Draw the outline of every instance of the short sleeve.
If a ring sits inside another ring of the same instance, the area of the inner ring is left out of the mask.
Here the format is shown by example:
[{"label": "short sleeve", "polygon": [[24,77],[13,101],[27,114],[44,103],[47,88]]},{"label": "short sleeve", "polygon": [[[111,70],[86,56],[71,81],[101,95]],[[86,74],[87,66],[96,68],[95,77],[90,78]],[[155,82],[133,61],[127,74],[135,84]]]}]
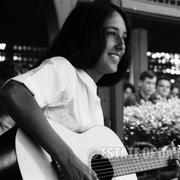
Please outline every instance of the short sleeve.
[{"label": "short sleeve", "polygon": [[31,91],[39,105],[43,107],[51,102],[52,98],[53,99],[66,89],[69,84],[73,81],[75,71],[74,67],[70,64],[70,62],[65,59],[61,57],[55,57],[53,58],[45,60],[39,67],[38,67],[21,75],[14,77],[13,79],[22,83]]}]

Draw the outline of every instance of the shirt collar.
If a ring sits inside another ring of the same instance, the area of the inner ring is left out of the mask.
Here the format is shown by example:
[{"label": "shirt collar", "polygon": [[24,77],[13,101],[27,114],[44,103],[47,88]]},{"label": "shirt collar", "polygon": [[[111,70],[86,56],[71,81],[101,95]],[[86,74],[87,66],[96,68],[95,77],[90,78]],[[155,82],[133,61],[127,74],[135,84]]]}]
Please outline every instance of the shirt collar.
[{"label": "shirt collar", "polygon": [[79,76],[86,85],[91,88],[94,93],[97,94],[97,86],[95,82],[87,72],[81,69],[77,69],[77,72]]}]

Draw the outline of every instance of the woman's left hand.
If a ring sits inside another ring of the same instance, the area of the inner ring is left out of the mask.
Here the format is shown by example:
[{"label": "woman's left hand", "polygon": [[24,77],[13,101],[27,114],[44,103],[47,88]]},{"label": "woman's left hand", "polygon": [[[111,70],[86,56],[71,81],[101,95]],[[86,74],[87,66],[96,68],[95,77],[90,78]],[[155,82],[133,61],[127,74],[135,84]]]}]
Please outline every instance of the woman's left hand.
[{"label": "woman's left hand", "polygon": [[[180,178],[180,161],[177,156],[178,155],[174,155],[174,158],[170,159],[168,162],[169,166],[165,168],[160,169],[160,170],[157,176],[157,179],[162,180],[170,180],[174,178],[178,178],[176,179]],[[163,150],[171,149],[173,150],[174,148],[176,152],[179,150],[176,150],[180,148],[176,148],[174,144],[174,142],[171,142],[169,146],[164,147]]]}]

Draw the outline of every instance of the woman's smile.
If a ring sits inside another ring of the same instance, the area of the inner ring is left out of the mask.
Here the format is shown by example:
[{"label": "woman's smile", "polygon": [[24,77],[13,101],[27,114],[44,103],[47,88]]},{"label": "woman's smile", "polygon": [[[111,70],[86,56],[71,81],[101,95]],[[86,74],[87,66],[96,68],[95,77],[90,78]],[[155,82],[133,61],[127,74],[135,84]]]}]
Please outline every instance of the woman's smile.
[{"label": "woman's smile", "polygon": [[118,65],[121,59],[125,52],[125,40],[127,36],[127,31],[124,20],[123,19],[117,12],[114,12],[110,18],[104,23],[104,27],[106,38],[106,46],[95,68],[96,74],[98,74],[102,77],[105,74],[114,73],[117,71]]},{"label": "woman's smile", "polygon": [[104,50],[101,55],[99,60],[94,68],[86,71],[93,77],[95,81],[98,81],[103,75],[108,74],[114,73],[117,71],[119,62],[120,62],[125,52],[125,41],[127,37],[127,31],[125,23],[123,19],[120,15],[119,13],[115,12],[111,15],[111,17],[106,20],[103,26],[104,31],[106,40],[106,46]]},{"label": "woman's smile", "polygon": [[120,56],[116,54],[110,54],[109,52],[109,55],[111,58],[113,62],[118,64],[120,61]]}]

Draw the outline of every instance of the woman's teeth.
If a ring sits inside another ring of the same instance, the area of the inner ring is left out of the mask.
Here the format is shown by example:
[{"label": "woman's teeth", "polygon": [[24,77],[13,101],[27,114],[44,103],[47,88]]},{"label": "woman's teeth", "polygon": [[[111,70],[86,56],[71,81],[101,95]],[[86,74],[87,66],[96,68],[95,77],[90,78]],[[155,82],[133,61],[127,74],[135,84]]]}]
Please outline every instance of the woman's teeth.
[{"label": "woman's teeth", "polygon": [[114,59],[112,60],[119,61],[120,57],[117,55],[113,55],[115,54],[111,55],[111,57]]}]

